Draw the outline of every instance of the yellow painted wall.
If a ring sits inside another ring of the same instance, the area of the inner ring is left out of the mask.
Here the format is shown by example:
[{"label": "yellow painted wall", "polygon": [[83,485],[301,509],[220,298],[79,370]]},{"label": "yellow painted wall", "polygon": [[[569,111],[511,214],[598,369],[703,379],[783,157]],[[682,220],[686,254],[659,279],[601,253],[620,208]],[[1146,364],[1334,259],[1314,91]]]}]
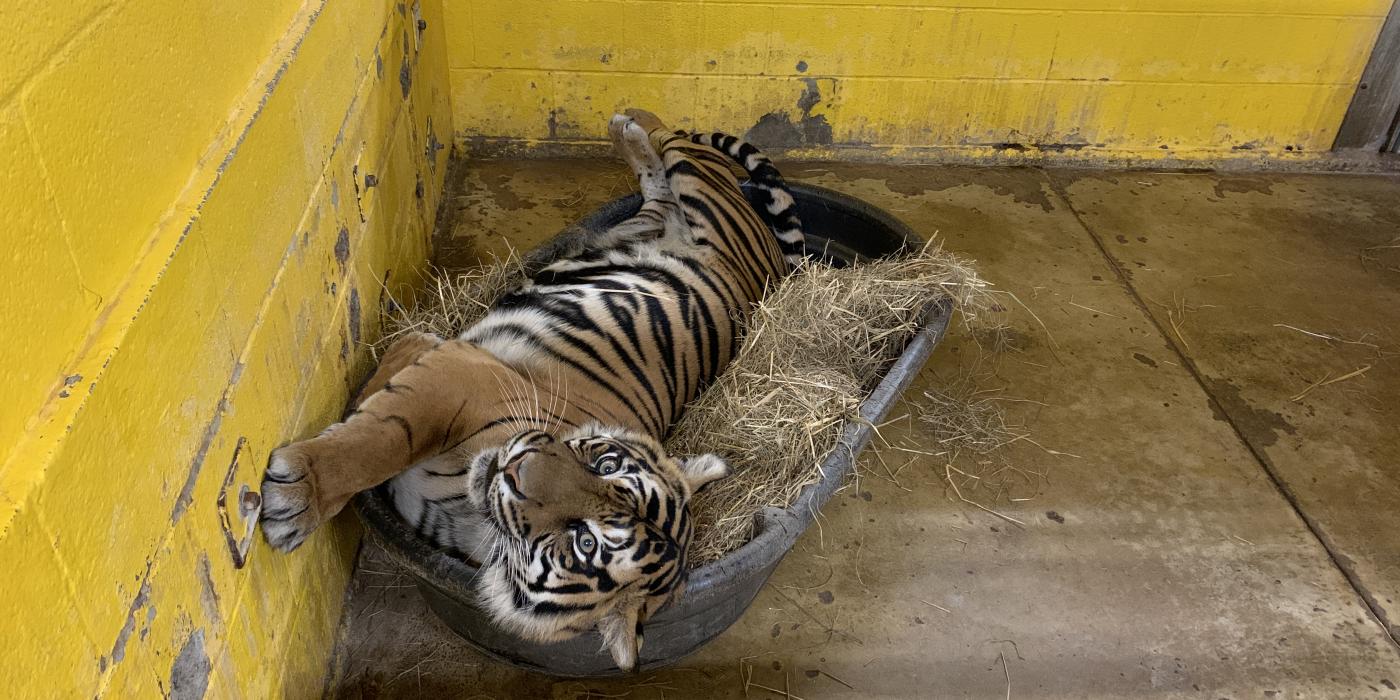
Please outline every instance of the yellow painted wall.
[{"label": "yellow painted wall", "polygon": [[6,212],[0,318],[0,537],[0,697],[154,697],[207,683],[207,697],[304,697],[320,691],[358,532],[347,517],[289,556],[272,553],[257,536],[247,567],[235,569],[216,506],[223,485],[257,487],[269,450],[337,419],[351,387],[366,371],[381,307],[390,294],[404,296],[420,279],[452,134],[439,0],[261,0],[257,2],[98,1],[38,3],[0,0],[0,22],[8,37],[0,59],[0,211]]},{"label": "yellow painted wall", "polygon": [[495,0],[445,0],[455,125],[459,140],[483,153],[511,145],[552,146],[598,142],[605,136],[606,117],[622,105],[648,106],[679,127],[744,132],[764,121],[768,127],[756,141],[804,147],[810,155],[834,157],[864,153],[922,158],[1055,157],[1135,159],[1255,156],[1305,157],[1328,151],[1392,0],[878,0],[863,4],[841,0],[567,0],[548,4]]}]

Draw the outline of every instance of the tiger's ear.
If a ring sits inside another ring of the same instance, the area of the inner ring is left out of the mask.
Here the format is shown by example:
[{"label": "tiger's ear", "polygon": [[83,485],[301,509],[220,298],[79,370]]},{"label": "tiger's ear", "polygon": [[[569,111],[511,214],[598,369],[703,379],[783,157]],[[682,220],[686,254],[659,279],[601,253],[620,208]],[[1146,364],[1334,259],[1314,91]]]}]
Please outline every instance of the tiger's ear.
[{"label": "tiger's ear", "polygon": [[623,603],[623,605],[598,621],[597,627],[617,667],[626,674],[636,670],[641,644],[641,636],[639,620],[640,607]]},{"label": "tiger's ear", "polygon": [[697,493],[709,484],[730,474],[730,469],[725,461],[715,454],[707,453],[701,455],[687,458],[682,460],[682,468],[685,478],[693,493]]}]

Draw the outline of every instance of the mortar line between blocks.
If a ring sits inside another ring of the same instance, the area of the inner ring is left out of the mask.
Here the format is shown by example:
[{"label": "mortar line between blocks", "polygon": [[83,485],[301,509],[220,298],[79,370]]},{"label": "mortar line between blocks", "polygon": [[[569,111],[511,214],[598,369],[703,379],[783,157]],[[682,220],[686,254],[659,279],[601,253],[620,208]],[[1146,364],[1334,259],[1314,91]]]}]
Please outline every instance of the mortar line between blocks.
[{"label": "mortar line between blocks", "polygon": [[1041,173],[1052,192],[1063,204],[1090,239],[1105,262],[1114,273],[1119,284],[1161,337],[1206,396],[1211,406],[1224,420],[1293,511],[1324,550],[1333,565],[1344,577],[1374,622],[1379,625],[1393,649],[1400,650],[1400,629],[1392,626],[1384,610],[1366,585],[1361,580],[1350,560],[1339,552],[1319,522],[1304,510],[1297,496],[1284,481],[1263,451],[1247,438],[1233,416],[1211,391],[1197,365],[1183,350],[1147,305],[1115,257],[1110,253],[1099,234],[1088,223],[1074,205],[1054,174],[1041,169]]}]

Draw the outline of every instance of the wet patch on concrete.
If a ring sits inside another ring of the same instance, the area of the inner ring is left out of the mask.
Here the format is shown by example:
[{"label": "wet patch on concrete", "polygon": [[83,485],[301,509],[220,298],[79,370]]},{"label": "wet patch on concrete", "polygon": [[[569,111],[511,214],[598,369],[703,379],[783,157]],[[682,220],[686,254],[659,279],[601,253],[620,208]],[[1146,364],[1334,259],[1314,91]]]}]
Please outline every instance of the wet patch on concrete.
[{"label": "wet patch on concrete", "polygon": [[1243,398],[1239,388],[1229,381],[1202,376],[1203,381],[1211,398],[1210,406],[1215,419],[1231,423],[1236,426],[1242,435],[1256,447],[1263,448],[1274,445],[1278,440],[1279,431],[1291,435],[1296,434],[1296,428],[1279,413],[1255,407]]},{"label": "wet patch on concrete", "polygon": [[1308,242],[1316,254],[1330,258],[1332,251],[1346,251],[1345,260],[1339,267],[1348,268],[1354,263],[1358,269],[1379,274],[1378,280],[1392,284],[1399,281],[1400,249],[1394,248],[1400,227],[1400,207],[1380,207],[1374,202],[1343,203],[1340,199],[1327,208],[1278,205],[1248,207],[1242,211],[1243,217],[1249,224],[1268,231],[1277,239],[1296,233]]},{"label": "wet patch on concrete", "polygon": [[1008,196],[1018,203],[1036,206],[1046,212],[1052,212],[1055,208],[1046,189],[1039,178],[1025,177],[1009,177],[1007,178],[997,178],[983,183],[999,196]]},{"label": "wet patch on concrete", "polygon": [[[1048,183],[1039,170],[1023,168],[990,169],[938,166],[914,166],[895,168],[874,164],[843,164],[833,167],[827,164],[832,175],[844,179],[871,179],[883,182],[890,191],[907,196],[918,196],[933,192],[940,192],[967,186],[982,186],[999,196],[1010,197],[1017,203],[1035,206],[1048,213],[1055,210]],[[785,166],[796,171],[799,167]]]},{"label": "wet patch on concrete", "polygon": [[502,174],[492,177],[481,178],[482,182],[487,188],[494,204],[505,210],[524,210],[533,209],[537,206],[536,202],[518,196],[509,184],[509,175]]},{"label": "wet patch on concrete", "polygon": [[1217,179],[1213,189],[1216,197],[1223,199],[1227,197],[1228,193],[1254,193],[1272,196],[1274,180],[1262,177],[1228,177]]}]

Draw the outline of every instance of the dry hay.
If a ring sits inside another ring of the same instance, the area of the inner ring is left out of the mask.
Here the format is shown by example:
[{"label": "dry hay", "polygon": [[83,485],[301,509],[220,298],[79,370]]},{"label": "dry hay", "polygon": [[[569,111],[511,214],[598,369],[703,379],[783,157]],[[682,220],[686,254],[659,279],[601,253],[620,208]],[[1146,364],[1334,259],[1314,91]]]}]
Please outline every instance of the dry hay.
[{"label": "dry hay", "polygon": [[744,344],[730,367],[689,407],[667,443],[677,455],[711,451],[726,457],[735,472],[730,478],[717,482],[697,497],[692,506],[697,530],[691,553],[692,566],[715,560],[748,540],[755,515],[765,507],[787,508],[804,487],[821,479],[820,463],[837,443],[844,428],[890,363],[902,352],[929,303],[948,297],[967,316],[987,307],[985,285],[968,264],[932,246],[911,257],[836,268],[813,265],[781,282],[761,303],[750,318]]},{"label": "dry hay", "polygon": [[[690,405],[667,441],[668,452],[681,455],[715,452],[729,461],[733,475],[708,487],[691,505],[696,528],[690,563],[694,567],[718,559],[749,540],[755,516],[766,507],[787,508],[803,488],[823,478],[819,467],[886,368],[904,349],[930,303],[949,298],[967,322],[992,306],[986,284],[968,263],[933,246],[901,259],[873,261],[841,269],[812,264],[778,284],[751,315],[744,343],[730,366]],[[431,331],[447,338],[457,334],[483,316],[490,305],[522,277],[520,259],[510,255],[479,268],[436,278],[426,298],[416,308],[389,320],[387,340],[409,330]],[[962,411],[964,407],[948,403],[949,411]]]},{"label": "dry hay", "polygon": [[518,255],[511,251],[504,257],[496,257],[477,267],[455,272],[440,271],[430,279],[428,289],[419,295],[416,304],[406,310],[396,305],[390,305],[398,311],[385,319],[385,333],[375,348],[377,356],[401,335],[413,332],[433,333],[443,338],[455,337],[482,318],[499,298],[519,284],[524,277],[524,266]]}]

